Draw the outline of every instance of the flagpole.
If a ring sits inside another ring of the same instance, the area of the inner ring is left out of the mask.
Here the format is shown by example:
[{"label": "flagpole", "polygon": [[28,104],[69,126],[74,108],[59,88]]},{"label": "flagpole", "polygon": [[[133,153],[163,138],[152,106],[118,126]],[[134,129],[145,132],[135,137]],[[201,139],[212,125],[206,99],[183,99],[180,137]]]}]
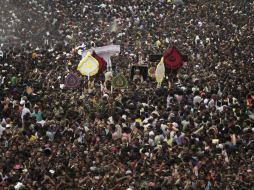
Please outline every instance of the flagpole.
[{"label": "flagpole", "polygon": [[90,81],[90,72],[88,75],[88,94],[90,90],[90,83],[89,85]]},{"label": "flagpole", "polygon": [[171,84],[169,87],[169,89],[172,89],[173,87],[173,73],[171,68],[170,75],[169,84]]}]

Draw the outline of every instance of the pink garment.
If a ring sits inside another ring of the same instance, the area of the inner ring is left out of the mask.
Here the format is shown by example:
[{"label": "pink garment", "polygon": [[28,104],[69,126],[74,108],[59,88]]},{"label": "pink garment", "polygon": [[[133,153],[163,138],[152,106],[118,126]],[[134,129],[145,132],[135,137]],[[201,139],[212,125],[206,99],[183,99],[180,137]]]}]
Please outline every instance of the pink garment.
[{"label": "pink garment", "polygon": [[118,136],[117,132],[114,132],[112,135],[112,139],[115,140],[119,139],[118,138]]},{"label": "pink garment", "polygon": [[198,170],[198,166],[195,166],[193,169],[193,173],[194,173],[197,178],[199,174]]},{"label": "pink garment", "polygon": [[231,143],[234,145],[236,145],[236,138],[235,134],[231,135],[230,134],[231,139]]},{"label": "pink garment", "polygon": [[180,104],[182,100],[183,97],[180,95],[176,95],[176,99],[178,104]]},{"label": "pink garment", "polygon": [[128,142],[130,141],[130,139],[129,134],[125,133],[123,133],[122,137],[122,141],[125,140]]},{"label": "pink garment", "polygon": [[20,164],[16,164],[14,167],[14,169],[18,170],[24,167]]}]

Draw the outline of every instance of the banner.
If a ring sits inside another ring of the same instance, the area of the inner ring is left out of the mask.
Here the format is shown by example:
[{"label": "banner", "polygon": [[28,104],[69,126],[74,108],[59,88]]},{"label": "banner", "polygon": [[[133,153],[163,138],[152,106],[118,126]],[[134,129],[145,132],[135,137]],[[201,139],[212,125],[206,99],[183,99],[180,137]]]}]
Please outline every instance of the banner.
[{"label": "banner", "polygon": [[83,57],[85,57],[88,51],[93,51],[100,56],[105,55],[105,54],[110,55],[110,56],[115,55],[120,53],[120,45],[109,45],[105,46],[92,48],[88,50],[84,50],[82,56]]},{"label": "banner", "polygon": [[98,61],[99,65],[99,72],[102,73],[105,71],[107,63],[106,62],[103,58],[96,54],[95,50],[92,54],[93,57]]},{"label": "banner", "polygon": [[112,79],[112,87],[115,88],[121,88],[119,89],[127,88],[128,86],[128,81],[126,77],[121,73],[119,74]]},{"label": "banner", "polygon": [[92,76],[96,75],[98,73],[99,69],[99,64],[97,60],[92,56],[90,52],[87,52],[86,56],[81,60],[78,66],[77,70],[80,71],[81,74],[89,77]]},{"label": "banner", "polygon": [[164,61],[163,57],[162,57],[160,62],[157,66],[155,73],[155,77],[158,84],[158,87],[160,87],[163,80],[165,76],[165,66],[163,62]]},{"label": "banner", "polygon": [[175,70],[181,67],[183,63],[181,55],[178,50],[174,47],[170,49],[163,55],[165,67],[170,70]]},{"label": "banner", "polygon": [[79,77],[75,74],[70,73],[70,74],[67,75],[65,79],[65,87],[70,88],[78,88],[80,85],[80,81]]}]

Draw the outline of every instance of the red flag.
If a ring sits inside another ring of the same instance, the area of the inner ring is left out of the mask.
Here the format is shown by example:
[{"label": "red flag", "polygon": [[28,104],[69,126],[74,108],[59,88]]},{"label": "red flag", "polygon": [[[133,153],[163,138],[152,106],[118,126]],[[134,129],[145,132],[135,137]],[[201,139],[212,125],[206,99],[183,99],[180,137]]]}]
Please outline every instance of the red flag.
[{"label": "red flag", "polygon": [[95,53],[95,50],[92,54],[93,57],[98,61],[99,65],[99,72],[102,73],[105,71],[107,63],[104,59]]},{"label": "red flag", "polygon": [[166,68],[171,70],[175,70],[181,67],[183,63],[181,55],[178,50],[174,47],[170,49],[165,53],[164,52],[163,58],[164,56],[164,63]]}]

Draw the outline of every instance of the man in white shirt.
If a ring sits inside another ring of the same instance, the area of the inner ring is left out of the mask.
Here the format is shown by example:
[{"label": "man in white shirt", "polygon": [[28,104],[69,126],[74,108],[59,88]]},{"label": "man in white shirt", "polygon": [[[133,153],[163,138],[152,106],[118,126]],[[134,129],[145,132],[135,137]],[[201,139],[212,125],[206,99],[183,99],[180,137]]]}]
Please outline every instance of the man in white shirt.
[{"label": "man in white shirt", "polygon": [[22,107],[21,115],[22,123],[24,121],[24,117],[27,113],[28,114],[31,116],[32,116],[31,112],[28,105],[28,107],[25,107],[25,102],[23,101],[21,101],[20,104]]},{"label": "man in white shirt", "polygon": [[197,102],[198,103],[202,102],[202,98],[198,95],[196,95],[195,97],[194,95],[193,102],[194,106]]}]

